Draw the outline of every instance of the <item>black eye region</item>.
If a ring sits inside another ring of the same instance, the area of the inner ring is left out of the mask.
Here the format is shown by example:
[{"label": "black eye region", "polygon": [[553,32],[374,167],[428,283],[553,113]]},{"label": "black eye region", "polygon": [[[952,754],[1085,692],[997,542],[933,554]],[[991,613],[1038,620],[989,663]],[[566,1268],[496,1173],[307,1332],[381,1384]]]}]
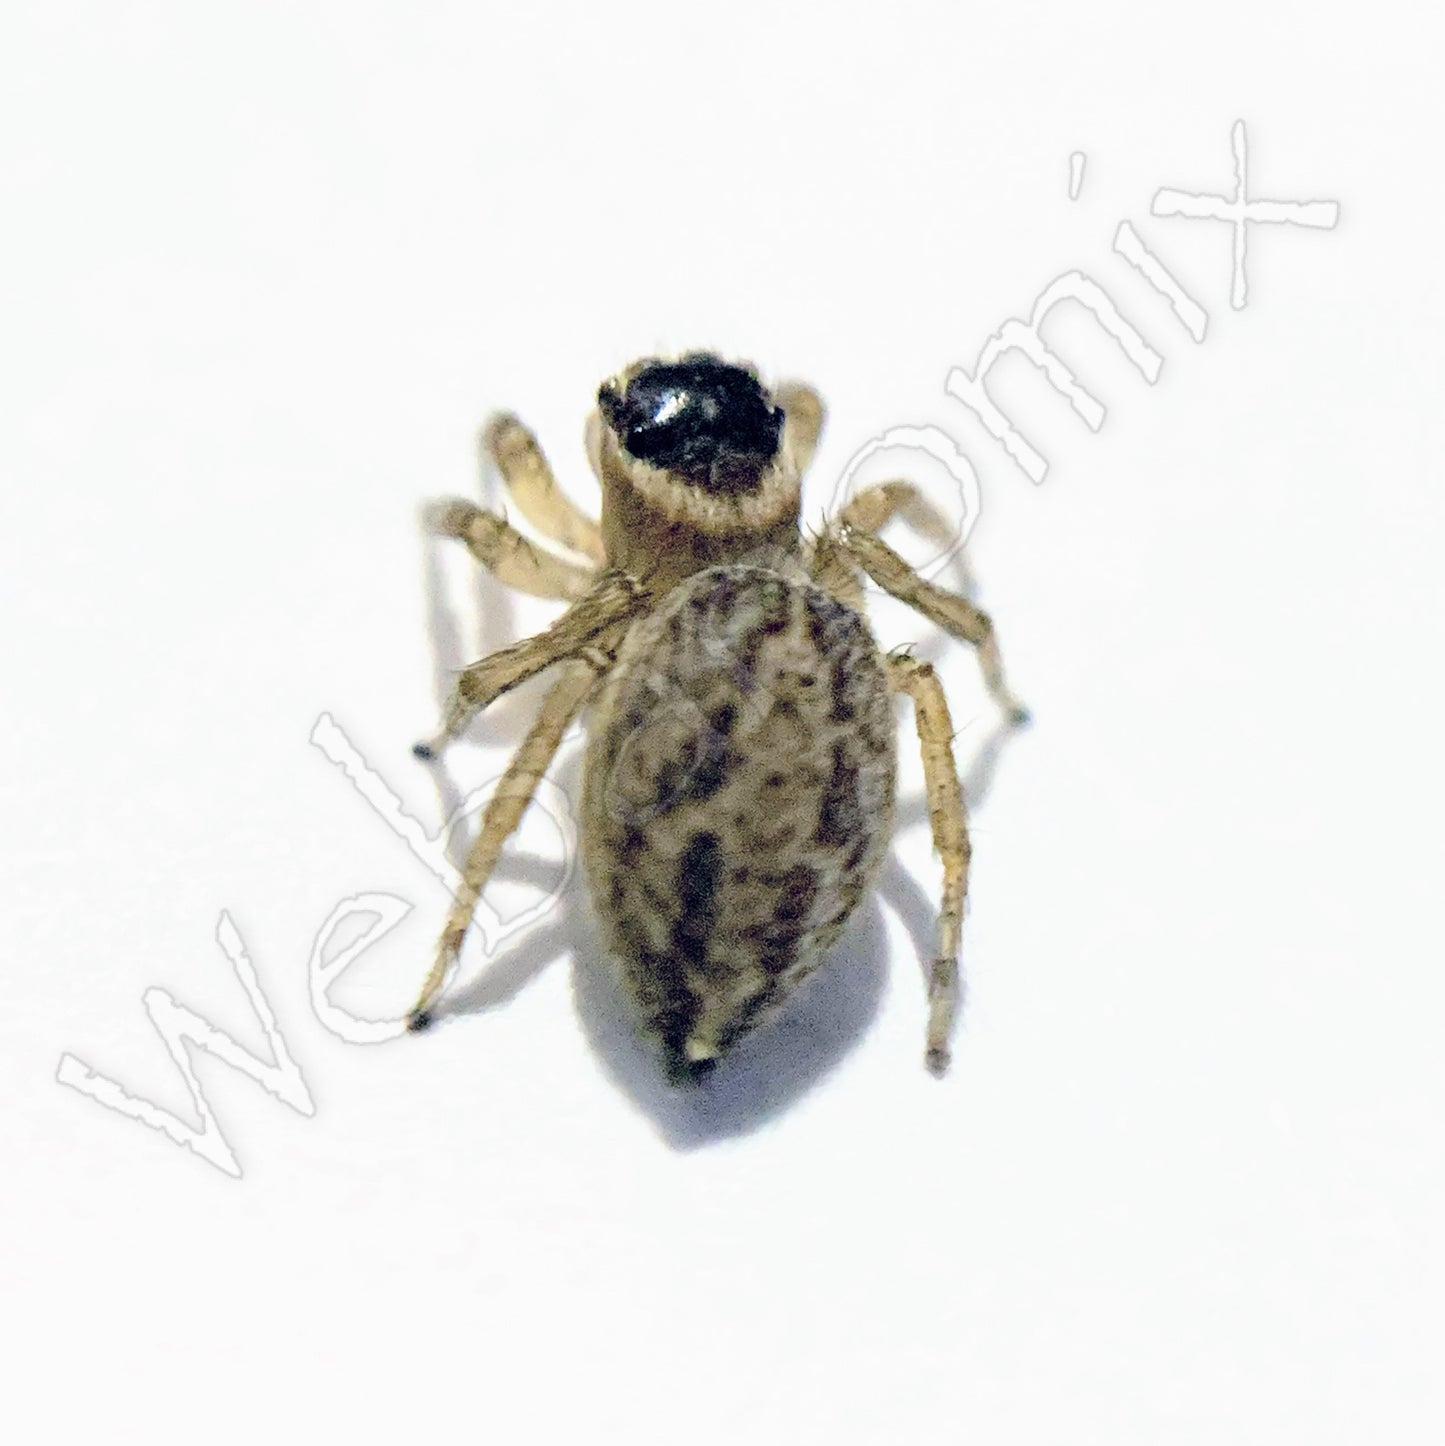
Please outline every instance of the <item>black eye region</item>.
[{"label": "black eye region", "polygon": [[676,474],[709,492],[734,494],[755,491],[778,450],[783,416],[753,374],[708,355],[696,355],[673,362],[650,362],[635,373],[621,396],[609,383],[600,388],[598,403],[606,419],[630,455]]}]

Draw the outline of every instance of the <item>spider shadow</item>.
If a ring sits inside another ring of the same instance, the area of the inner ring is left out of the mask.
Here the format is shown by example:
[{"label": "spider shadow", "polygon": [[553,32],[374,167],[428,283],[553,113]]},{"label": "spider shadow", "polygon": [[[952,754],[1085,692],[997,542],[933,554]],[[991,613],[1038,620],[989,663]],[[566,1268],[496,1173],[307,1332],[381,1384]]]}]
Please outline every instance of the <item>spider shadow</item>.
[{"label": "spider shadow", "polygon": [[[737,1046],[716,1072],[697,1085],[670,1085],[659,1052],[636,1033],[636,1009],[606,957],[597,925],[575,877],[550,920],[520,935],[435,1009],[438,1020],[492,1012],[513,999],[561,957],[571,956],[573,1004],[585,1037],[608,1078],[652,1124],[670,1147],[684,1152],[752,1132],[784,1112],[823,1081],[858,1044],[877,1016],[887,981],[887,941],[879,895],[900,913],[920,960],[927,960],[935,924],[934,906],[891,856],[880,879],[880,890],[861,907],[821,968],[790,997],[776,1016]],[[556,871],[554,862],[522,855],[508,860],[498,873],[546,886]],[[921,1057],[924,993],[920,982],[918,994]]]}]

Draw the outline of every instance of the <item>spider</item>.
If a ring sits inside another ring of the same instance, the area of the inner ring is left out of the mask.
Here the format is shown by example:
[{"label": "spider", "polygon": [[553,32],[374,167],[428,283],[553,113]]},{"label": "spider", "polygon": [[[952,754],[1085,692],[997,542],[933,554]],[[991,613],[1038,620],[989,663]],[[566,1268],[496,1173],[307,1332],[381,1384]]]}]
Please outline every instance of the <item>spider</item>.
[{"label": "spider", "polygon": [[486,657],[460,672],[438,736],[414,751],[430,760],[484,707],[526,679],[548,670],[556,678],[489,802],[409,1027],[421,1031],[458,956],[479,897],[573,718],[590,709],[580,828],[585,873],[610,957],[674,1083],[697,1081],[818,967],[877,873],[889,842],[895,787],[894,692],[911,698],[924,769],[933,842],[944,866],[936,956],[929,965],[925,1063],[936,1075],[945,1072],[958,991],[958,955],[970,849],[946,693],[930,663],[880,650],[863,615],[862,574],[977,651],[988,690],[1013,724],[1027,716],[1007,687],[991,620],[971,602],[926,580],[877,535],[888,518],[927,509],[911,483],[891,481],[858,492],[815,537],[800,530],[801,477],[817,445],[825,411],[817,394],[799,382],[765,387],[753,367],[695,352],[638,361],[601,386],[586,428],[587,455],[603,490],[600,526],[563,496],[533,435],[511,414],[492,419],[483,439],[517,508],[539,531],[588,563],[575,562],[534,544],[495,513],[458,499],[438,505],[431,521],[509,586],[572,605],[546,630]]}]

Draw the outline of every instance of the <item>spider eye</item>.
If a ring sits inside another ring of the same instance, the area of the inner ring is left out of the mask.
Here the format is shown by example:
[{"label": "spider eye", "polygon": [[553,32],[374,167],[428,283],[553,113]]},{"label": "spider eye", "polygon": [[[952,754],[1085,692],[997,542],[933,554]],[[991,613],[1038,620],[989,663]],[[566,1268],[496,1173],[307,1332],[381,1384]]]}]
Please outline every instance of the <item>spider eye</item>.
[{"label": "spider eye", "polygon": [[636,372],[621,395],[611,384],[603,385],[598,398],[602,413],[628,453],[716,494],[754,491],[778,450],[783,414],[752,373],[707,354],[693,354],[675,362],[651,361]]}]

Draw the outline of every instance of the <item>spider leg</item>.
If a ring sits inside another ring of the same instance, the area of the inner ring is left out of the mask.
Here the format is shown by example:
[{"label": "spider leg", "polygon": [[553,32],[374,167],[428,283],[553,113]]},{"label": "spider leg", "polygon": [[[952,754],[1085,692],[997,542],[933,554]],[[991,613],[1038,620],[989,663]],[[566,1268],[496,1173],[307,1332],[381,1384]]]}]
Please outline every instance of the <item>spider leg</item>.
[{"label": "spider leg", "polygon": [[[901,516],[915,531],[941,547],[952,547],[958,540],[954,525],[943,511],[913,483],[901,478],[869,485],[848,499],[838,516],[838,524],[875,534],[896,516]],[[832,527],[812,542],[810,571],[815,581],[846,603],[861,610],[866,605],[857,561],[849,557]]]},{"label": "spider leg", "polygon": [[956,541],[956,532],[943,511],[914,484],[901,478],[868,486],[852,496],[842,508],[839,519],[842,525],[876,533],[896,515],[900,515],[923,536],[942,545],[948,545]]},{"label": "spider leg", "polygon": [[885,660],[892,690],[907,693],[912,700],[923,763],[933,843],[944,864],[937,957],[930,964],[928,980],[929,1011],[925,1060],[930,1071],[939,1076],[949,1067],[949,1046],[959,995],[959,956],[961,929],[971,850],[962,790],[952,750],[953,727],[945,693],[932,665],[910,657],[893,655]]},{"label": "spider leg", "polygon": [[445,743],[459,734],[472,717],[505,692],[566,658],[584,657],[593,662],[601,653],[590,644],[643,609],[649,597],[642,585],[622,572],[610,571],[601,575],[588,592],[543,632],[487,656],[460,672],[448,703],[441,732],[431,740],[415,745],[416,755],[427,760],[436,757]]},{"label": "spider leg", "polygon": [[815,452],[826,414],[824,405],[817,393],[803,383],[795,381],[782,381],[773,390],[774,398],[784,413],[787,444],[792,448],[795,465],[800,473],[806,469]]},{"label": "spider leg", "polygon": [[569,662],[545,699],[538,714],[488,801],[456,892],[452,909],[438,943],[436,958],[407,1021],[409,1030],[418,1031],[432,1023],[429,1008],[456,962],[479,899],[496,866],[507,838],[514,832],[573,718],[612,660],[587,659]]},{"label": "spider leg", "polygon": [[484,430],[482,443],[500,471],[507,490],[524,517],[548,537],[599,565],[607,563],[600,525],[580,510],[559,488],[552,471],[533,433],[514,415],[504,414],[493,417]]},{"label": "spider leg", "polygon": [[837,531],[838,541],[850,557],[883,589],[915,609],[951,635],[970,643],[977,649],[984,679],[991,695],[1015,725],[1028,721],[1028,711],[1007,688],[993,623],[987,614],[963,597],[939,587],[919,575],[900,555],[873,533],[845,522]]},{"label": "spider leg", "polygon": [[860,612],[866,612],[866,602],[860,568],[840,543],[835,529],[829,527],[810,539],[805,552],[807,570],[813,582],[844,604]]},{"label": "spider leg", "polygon": [[597,576],[592,568],[562,558],[536,546],[497,514],[457,498],[436,504],[428,516],[429,530],[439,535],[456,538],[464,542],[474,557],[506,585],[528,594],[551,599],[579,599],[587,593]]}]

